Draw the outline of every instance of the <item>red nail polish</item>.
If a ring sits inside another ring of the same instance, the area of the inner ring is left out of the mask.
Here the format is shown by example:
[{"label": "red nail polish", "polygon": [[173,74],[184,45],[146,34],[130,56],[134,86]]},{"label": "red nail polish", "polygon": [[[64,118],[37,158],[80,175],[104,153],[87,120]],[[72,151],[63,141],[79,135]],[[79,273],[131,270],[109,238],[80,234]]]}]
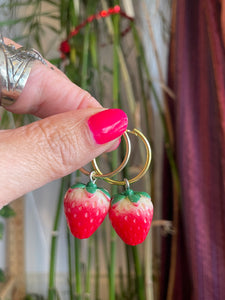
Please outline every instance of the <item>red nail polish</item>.
[{"label": "red nail polish", "polygon": [[90,129],[97,144],[103,144],[113,140],[117,138],[122,135],[125,131],[127,127],[128,123],[128,119],[127,116],[124,111],[123,111],[119,109],[108,109],[91,116],[88,121],[88,124]]}]

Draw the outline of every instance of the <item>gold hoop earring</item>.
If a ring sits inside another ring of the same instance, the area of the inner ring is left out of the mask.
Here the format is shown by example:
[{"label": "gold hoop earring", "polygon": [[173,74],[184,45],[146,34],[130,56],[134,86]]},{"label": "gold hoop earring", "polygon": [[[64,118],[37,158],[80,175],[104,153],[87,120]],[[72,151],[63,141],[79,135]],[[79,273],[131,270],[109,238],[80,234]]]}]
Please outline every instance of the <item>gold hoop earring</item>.
[{"label": "gold hoop earring", "polygon": [[83,173],[83,174],[91,176],[89,175],[92,173],[94,178],[104,178],[107,182],[109,179],[109,177],[113,177],[114,176],[124,169],[124,168],[127,164],[129,160],[131,152],[131,145],[130,140],[128,136],[127,132],[128,131],[124,132],[123,136],[125,143],[126,151],[125,156],[122,162],[114,171],[104,174],[100,171],[97,165],[96,159],[92,160],[92,165],[95,171],[94,175],[91,170],[91,172],[90,172],[83,168],[78,169]]}]

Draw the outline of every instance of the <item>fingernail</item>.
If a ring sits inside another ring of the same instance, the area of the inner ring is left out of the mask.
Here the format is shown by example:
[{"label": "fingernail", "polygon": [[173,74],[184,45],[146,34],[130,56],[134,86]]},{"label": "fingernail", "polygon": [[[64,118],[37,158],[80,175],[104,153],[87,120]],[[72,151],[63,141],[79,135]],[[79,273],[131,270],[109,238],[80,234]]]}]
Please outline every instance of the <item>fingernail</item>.
[{"label": "fingernail", "polygon": [[88,124],[90,129],[97,144],[104,144],[115,139],[119,137],[124,133],[126,129],[128,124],[128,120],[127,116],[125,112],[119,109],[108,109],[91,116],[88,121]]}]

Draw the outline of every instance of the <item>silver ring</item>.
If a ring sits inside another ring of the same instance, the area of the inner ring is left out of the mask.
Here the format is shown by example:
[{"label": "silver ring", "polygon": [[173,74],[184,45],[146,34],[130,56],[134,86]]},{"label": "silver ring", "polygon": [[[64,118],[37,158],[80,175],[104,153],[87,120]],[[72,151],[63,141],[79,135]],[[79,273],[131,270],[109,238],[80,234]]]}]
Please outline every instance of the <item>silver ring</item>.
[{"label": "silver ring", "polygon": [[16,101],[22,92],[23,88],[24,88],[30,73],[33,63],[37,60],[44,64],[47,64],[39,52],[34,49],[27,49],[23,47],[16,49],[14,45],[6,45],[3,40],[3,38],[0,34],[0,105],[5,106],[11,105]]}]

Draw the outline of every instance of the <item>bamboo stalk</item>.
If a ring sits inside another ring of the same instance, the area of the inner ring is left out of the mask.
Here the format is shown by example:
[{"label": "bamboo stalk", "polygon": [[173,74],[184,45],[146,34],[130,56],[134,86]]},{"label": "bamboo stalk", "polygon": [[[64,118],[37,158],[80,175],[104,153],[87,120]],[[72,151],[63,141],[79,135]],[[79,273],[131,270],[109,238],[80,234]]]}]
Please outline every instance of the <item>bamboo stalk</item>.
[{"label": "bamboo stalk", "polygon": [[82,290],[81,273],[80,254],[81,242],[82,241],[74,237],[75,251],[75,276],[76,280],[75,283],[76,291],[75,296],[77,300],[82,300]]},{"label": "bamboo stalk", "polygon": [[[73,247],[73,241],[72,236],[68,227],[67,225],[66,227],[67,245],[67,253],[68,271],[68,278],[69,294],[70,300],[73,300],[74,298],[75,291],[74,290],[74,279],[75,281],[74,274],[73,263],[74,257],[72,251],[71,251]],[[68,177],[67,188],[71,185],[71,173]]]},{"label": "bamboo stalk", "polygon": [[[171,300],[175,299],[173,298],[174,294],[173,293],[174,289],[176,272],[177,254],[177,247],[179,226],[179,198],[180,196],[175,186],[174,185],[173,203],[173,230],[171,248],[170,263],[169,276],[167,294],[167,300]],[[175,183],[173,180],[173,186]]]},{"label": "bamboo stalk", "polygon": [[127,289],[130,294],[130,291],[131,293],[130,288],[132,285],[131,264],[131,257],[130,253],[131,247],[129,245],[125,245],[126,257],[126,261],[127,275],[128,279],[127,277]]},{"label": "bamboo stalk", "polygon": [[93,239],[91,236],[88,241],[88,253],[87,264],[86,271],[85,292],[85,300],[87,300],[91,298],[90,292],[91,284],[91,268],[92,252],[92,247]]},{"label": "bamboo stalk", "polygon": [[95,254],[95,300],[99,300],[100,299],[99,294],[100,278],[99,255],[99,243],[98,232],[96,232],[95,239],[94,238]]},{"label": "bamboo stalk", "polygon": [[87,89],[87,85],[88,67],[88,62],[89,42],[90,28],[90,24],[87,24],[85,28],[84,40],[83,47],[82,65],[81,78],[81,86],[83,89]]},{"label": "bamboo stalk", "polygon": [[153,241],[152,230],[151,228],[148,236],[145,242],[145,284],[146,296],[146,300],[153,300],[154,298],[153,279],[153,260],[152,256],[153,250],[152,251]]},{"label": "bamboo stalk", "polygon": [[69,290],[70,300],[73,300],[74,294],[74,290],[73,277],[72,260],[72,254],[71,247],[72,249],[71,240],[71,235],[69,230],[67,226],[67,241],[68,257],[68,272],[69,272],[68,276],[69,276],[68,280]]},{"label": "bamboo stalk", "polygon": [[[119,107],[119,62],[118,57],[117,48],[119,44],[119,15],[115,15],[113,19],[114,38],[113,41],[113,107]],[[110,254],[109,285],[109,300],[115,300],[115,274],[116,252],[116,234],[113,228],[111,228]],[[113,152],[112,155],[112,169],[116,169],[115,168],[118,162],[118,157],[117,152]],[[117,191],[117,186],[114,185],[111,190],[112,194],[116,193]]]},{"label": "bamboo stalk", "polygon": [[55,272],[56,266],[57,245],[58,237],[58,233],[60,222],[60,218],[62,211],[62,207],[66,183],[66,177],[64,177],[63,179],[62,177],[60,191],[57,205],[56,212],[53,229],[52,234],[51,244],[50,257],[49,279],[48,290],[48,300],[54,300],[56,295],[56,288],[55,284],[56,270]]},{"label": "bamboo stalk", "polygon": [[120,64],[122,77],[123,78],[123,82],[125,86],[126,95],[130,111],[132,116],[134,117],[135,115],[135,108],[136,106],[135,101],[136,103],[134,94],[131,80],[126,63],[122,50],[120,46],[118,46],[117,49],[118,56]]},{"label": "bamboo stalk", "polygon": [[145,300],[145,292],[144,281],[144,277],[142,273],[141,263],[139,257],[138,250],[137,246],[133,246],[132,249],[132,253],[133,253],[136,276],[136,280],[137,290],[138,299],[141,300]]},{"label": "bamboo stalk", "polygon": [[111,229],[111,233],[110,250],[110,260],[109,277],[109,300],[114,300],[115,298],[115,272],[116,254],[116,233],[112,227]]}]

